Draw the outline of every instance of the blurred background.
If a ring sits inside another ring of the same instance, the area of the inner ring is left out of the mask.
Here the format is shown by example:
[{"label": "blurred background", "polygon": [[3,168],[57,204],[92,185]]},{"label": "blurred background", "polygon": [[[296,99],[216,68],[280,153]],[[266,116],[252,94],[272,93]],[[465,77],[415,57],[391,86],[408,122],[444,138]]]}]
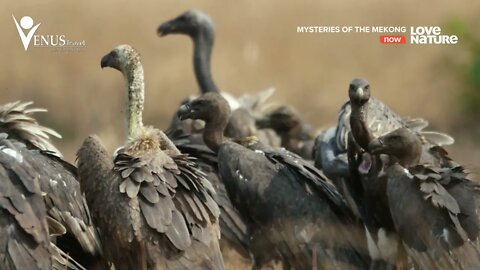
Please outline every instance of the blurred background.
[{"label": "blurred background", "polygon": [[[137,48],[143,57],[146,85],[146,101],[144,122],[160,128],[166,128],[180,101],[188,95],[198,92],[193,72],[191,40],[184,36],[157,37],[156,28],[162,22],[192,8],[201,9],[210,15],[216,24],[216,39],[212,61],[213,76],[219,87],[234,94],[253,93],[271,86],[276,88],[274,102],[292,104],[301,112],[305,120],[320,129],[334,124],[339,107],[346,101],[348,84],[353,77],[362,76],[370,81],[373,95],[382,100],[403,116],[423,117],[429,121],[431,128],[449,133],[456,138],[456,145],[446,148],[455,159],[475,171],[479,171],[480,147],[480,42],[479,21],[480,1],[437,1],[433,4],[410,0],[401,3],[369,0],[361,1],[272,0],[256,1],[146,1],[142,2],[109,0],[96,2],[78,1],[2,1],[0,11],[0,28],[2,35],[0,45],[0,103],[16,100],[33,100],[37,106],[48,108],[49,112],[37,116],[42,123],[59,131],[65,138],[55,141],[69,161],[73,161],[76,150],[87,135],[93,133],[100,135],[112,152],[125,139],[123,118],[125,97],[123,79],[117,70],[100,68],[100,58],[118,44],[127,43]],[[444,33],[457,34],[460,38],[458,45],[381,45],[378,39],[379,34],[297,33],[296,28],[303,25],[321,25],[412,26],[441,26]],[[12,13],[18,20],[27,15],[42,23],[36,34],[65,34],[70,40],[86,40],[86,48],[80,52],[55,52],[47,48],[31,48],[25,53],[12,18]]]}]

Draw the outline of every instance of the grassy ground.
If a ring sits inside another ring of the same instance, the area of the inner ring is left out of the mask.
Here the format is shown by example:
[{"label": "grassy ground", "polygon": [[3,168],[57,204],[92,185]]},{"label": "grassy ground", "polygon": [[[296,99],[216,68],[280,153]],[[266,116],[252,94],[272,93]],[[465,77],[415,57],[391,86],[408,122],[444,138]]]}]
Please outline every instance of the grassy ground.
[{"label": "grassy ground", "polygon": [[[433,128],[450,133],[458,139],[456,145],[448,148],[454,158],[479,172],[480,149],[478,140],[479,124],[462,121],[457,99],[460,84],[450,67],[444,65],[446,57],[468,58],[468,53],[460,46],[381,45],[376,34],[296,34],[296,27],[302,25],[339,25],[402,26],[443,25],[452,15],[472,20],[478,17],[480,2],[462,1],[437,1],[434,5],[411,0],[395,3],[371,0],[363,1],[298,1],[275,0],[234,2],[230,1],[145,1],[141,4],[131,1],[78,2],[45,0],[40,2],[29,0],[25,1],[3,1],[0,5],[0,27],[2,35],[0,46],[0,103],[19,99],[32,100],[38,105],[49,109],[49,113],[41,116],[43,122],[64,134],[64,139],[55,142],[71,162],[76,150],[87,134],[98,133],[112,150],[124,140],[123,107],[125,97],[121,75],[116,70],[100,70],[100,58],[117,44],[128,43],[136,47],[142,54],[146,73],[146,103],[145,122],[164,129],[181,99],[197,90],[191,64],[191,42],[184,36],[173,36],[160,39],[155,34],[156,26],[190,8],[199,8],[210,14],[216,23],[217,37],[212,63],[214,76],[219,86],[235,94],[250,93],[273,86],[277,89],[275,100],[281,103],[287,102],[297,107],[308,121],[320,129],[335,123],[337,110],[347,98],[347,85],[354,76],[365,76],[371,83],[373,94],[405,116],[421,116],[429,120]],[[66,34],[69,39],[85,39],[87,46],[82,53],[56,53],[44,48],[35,48],[24,52],[12,19],[12,14],[19,18],[28,15],[42,24],[36,34]]]}]

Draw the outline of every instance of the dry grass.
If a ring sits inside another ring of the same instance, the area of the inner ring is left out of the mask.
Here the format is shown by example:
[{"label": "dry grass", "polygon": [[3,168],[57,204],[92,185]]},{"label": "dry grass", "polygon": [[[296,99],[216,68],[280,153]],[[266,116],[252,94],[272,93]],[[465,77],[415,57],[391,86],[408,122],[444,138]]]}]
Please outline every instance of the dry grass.
[{"label": "dry grass", "polygon": [[[275,97],[278,102],[287,102],[299,108],[306,119],[319,128],[334,124],[336,113],[346,99],[348,82],[355,76],[364,76],[370,80],[373,93],[403,115],[421,116],[429,120],[435,129],[448,132],[457,138],[456,146],[449,148],[454,158],[477,171],[480,154],[478,139],[479,123],[466,124],[457,120],[461,117],[455,101],[460,83],[444,69],[437,68],[446,56],[466,56],[461,46],[445,46],[381,45],[376,34],[296,34],[297,25],[442,25],[452,14],[472,20],[478,17],[480,1],[436,1],[435,5],[412,0],[397,2],[372,0],[362,1],[295,1],[279,0],[234,2],[230,1],[145,1],[141,4],[134,1],[99,1],[90,3],[77,1],[3,1],[0,10],[2,36],[0,72],[1,91],[0,103],[16,100],[33,100],[39,106],[48,108],[50,112],[41,116],[41,121],[64,134],[64,139],[56,142],[69,160],[73,161],[76,149],[89,133],[98,133],[112,150],[124,140],[123,125],[123,80],[116,70],[101,70],[99,64],[101,56],[118,44],[129,43],[142,53],[146,74],[147,97],[145,122],[164,129],[181,99],[197,90],[191,64],[191,42],[184,37],[178,36],[159,39],[154,31],[161,21],[169,19],[190,8],[199,8],[210,14],[216,23],[217,37],[212,63],[214,76],[220,87],[238,95],[274,86],[277,90]],[[19,19],[26,14],[42,23],[37,33],[42,34],[65,33],[70,39],[85,39],[87,44],[85,51],[78,53],[55,53],[41,47],[24,52],[11,17],[12,13]]]},{"label": "dry grass", "polygon": [[[451,3],[446,1],[432,5],[410,1],[394,5],[380,1],[348,1],[341,3],[321,3],[317,1],[301,1],[293,5],[288,1],[271,1],[245,1],[240,3],[205,1],[149,1],[139,4],[129,1],[105,1],[93,4],[50,1],[20,3],[13,1],[3,2],[1,11],[3,40],[0,44],[2,59],[0,66],[0,80],[2,84],[0,103],[17,99],[32,100],[50,110],[49,114],[42,116],[42,120],[64,134],[64,139],[57,142],[71,161],[80,142],[90,133],[99,133],[111,148],[123,141],[122,105],[124,101],[123,82],[119,73],[113,70],[100,70],[99,63],[101,56],[120,43],[132,43],[142,54],[146,72],[147,98],[145,122],[164,128],[180,100],[197,89],[191,66],[191,42],[181,35],[160,39],[154,33],[159,23],[189,8],[201,8],[212,16],[216,23],[217,37],[212,63],[214,76],[220,87],[236,94],[252,92],[271,86],[277,87],[276,100],[297,106],[308,121],[320,128],[333,123],[339,106],[346,100],[346,86],[353,77],[361,75],[370,80],[375,95],[404,115],[423,116],[437,129],[450,132],[458,138],[458,146],[450,148],[454,158],[475,167],[480,156],[477,142],[467,140],[473,136],[462,135],[462,130],[452,124],[460,117],[455,104],[458,83],[450,76],[436,67],[446,55],[465,55],[461,46],[386,46],[379,43],[376,34],[296,34],[296,25],[440,25],[453,15],[474,18],[480,8],[480,3]],[[87,43],[85,51],[78,53],[56,53],[44,48],[36,48],[24,53],[10,14],[20,18],[27,14],[42,23],[37,33],[44,34],[64,33],[72,39],[85,39]]]}]

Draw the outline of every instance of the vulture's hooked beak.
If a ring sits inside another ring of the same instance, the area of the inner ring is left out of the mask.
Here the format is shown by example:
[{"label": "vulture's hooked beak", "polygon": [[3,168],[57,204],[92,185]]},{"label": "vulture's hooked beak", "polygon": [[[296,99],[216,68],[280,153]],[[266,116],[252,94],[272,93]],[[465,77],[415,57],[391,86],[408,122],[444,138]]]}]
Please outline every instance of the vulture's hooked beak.
[{"label": "vulture's hooked beak", "polygon": [[360,98],[363,97],[364,93],[364,89],[361,87],[359,87],[355,89],[355,95]]},{"label": "vulture's hooked beak", "polygon": [[189,105],[191,104],[185,104],[181,106],[180,105],[179,111],[178,109],[177,115],[180,120],[191,119],[191,118],[195,112],[195,110]]},{"label": "vulture's hooked beak", "polygon": [[106,67],[110,67],[111,58],[112,58],[110,53],[102,57],[101,62],[101,67],[102,69]]},{"label": "vulture's hooked beak", "polygon": [[175,30],[175,27],[171,20],[167,22],[163,23],[157,28],[157,34],[160,38],[161,37],[165,36],[171,33]]}]

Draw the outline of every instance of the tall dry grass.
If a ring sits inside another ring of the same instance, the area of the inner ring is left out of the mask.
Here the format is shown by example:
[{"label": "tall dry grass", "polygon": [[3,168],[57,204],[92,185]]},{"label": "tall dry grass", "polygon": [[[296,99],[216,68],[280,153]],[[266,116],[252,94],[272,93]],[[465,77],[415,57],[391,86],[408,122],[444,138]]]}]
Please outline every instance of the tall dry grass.
[{"label": "tall dry grass", "polygon": [[[441,25],[452,15],[461,16],[472,20],[478,17],[480,2],[464,1],[437,1],[433,4],[409,0],[400,4],[382,1],[321,1],[305,0],[292,2],[284,0],[254,1],[146,1],[139,3],[132,1],[113,1],[81,2],[44,0],[46,1],[3,1],[0,5],[1,49],[0,75],[1,89],[0,102],[22,99],[35,101],[37,105],[48,108],[50,113],[40,116],[42,122],[57,129],[65,138],[56,142],[69,160],[73,160],[75,151],[83,139],[90,133],[99,133],[111,149],[124,140],[123,123],[123,105],[125,98],[121,76],[116,70],[101,70],[99,64],[101,56],[118,44],[128,43],[136,47],[142,54],[146,73],[146,103],[145,122],[165,129],[179,101],[197,90],[191,66],[191,42],[184,36],[175,36],[159,39],[154,32],[158,24],[190,8],[199,8],[209,13],[216,23],[217,36],[212,63],[214,76],[220,87],[235,94],[250,93],[273,85],[277,90],[274,100],[297,106],[307,121],[320,128],[333,124],[340,105],[346,100],[348,83],[354,76],[364,76],[371,81],[373,94],[387,103],[402,115],[421,116],[429,120],[433,128],[453,134],[457,139],[456,145],[449,148],[454,158],[478,171],[480,156],[479,143],[471,133],[478,128],[478,123],[457,125],[461,116],[455,100],[460,84],[449,75],[448,68],[439,68],[445,57],[469,57],[461,46],[380,45],[376,34],[296,34],[297,25]],[[64,33],[70,39],[85,39],[88,47],[81,53],[56,53],[44,48],[35,48],[25,52],[22,47],[12,19],[12,13],[18,18],[28,15],[42,24],[37,33],[42,34]]]},{"label": "tall dry grass", "polygon": [[[480,171],[479,123],[464,123],[456,99],[459,89],[458,76],[451,76],[450,66],[442,66],[446,57],[469,58],[468,53],[460,46],[380,45],[377,34],[296,34],[296,27],[300,25],[406,25],[441,25],[451,16],[460,16],[472,21],[478,17],[480,1],[437,1],[430,3],[408,0],[401,3],[375,0],[357,1],[271,0],[265,1],[172,1],[145,1],[141,3],[133,1],[28,1],[3,1],[0,5],[0,103],[16,100],[33,100],[39,106],[49,108],[49,113],[39,116],[41,121],[62,133],[64,138],[55,142],[69,160],[73,161],[76,149],[88,134],[98,133],[111,150],[124,141],[123,105],[125,98],[121,74],[113,69],[100,70],[100,57],[118,44],[128,43],[136,47],[143,56],[147,88],[145,122],[164,129],[181,99],[197,90],[192,70],[191,43],[185,36],[173,36],[160,39],[155,34],[156,26],[190,8],[199,8],[210,14],[216,23],[217,36],[212,62],[213,74],[219,86],[235,94],[250,93],[272,86],[276,87],[275,102],[295,105],[307,121],[320,128],[332,125],[336,119],[336,113],[347,97],[347,85],[353,77],[364,76],[371,82],[373,94],[384,101],[402,115],[421,116],[429,120],[433,128],[450,133],[457,138],[457,143],[448,149],[455,159],[476,171]],[[27,14],[41,24],[37,34],[66,34],[69,39],[84,39],[88,45],[82,53],[57,53],[40,47],[24,52],[12,19],[12,13],[19,19]],[[234,269],[247,266],[246,262],[229,262],[228,267]]]}]

